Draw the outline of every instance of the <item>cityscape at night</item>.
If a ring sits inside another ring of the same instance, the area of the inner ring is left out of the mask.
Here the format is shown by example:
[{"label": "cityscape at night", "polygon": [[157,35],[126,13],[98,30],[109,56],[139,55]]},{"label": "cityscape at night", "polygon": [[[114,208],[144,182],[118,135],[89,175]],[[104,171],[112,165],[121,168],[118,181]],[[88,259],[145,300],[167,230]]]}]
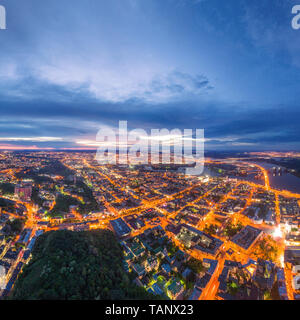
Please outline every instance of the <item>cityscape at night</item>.
[{"label": "cityscape at night", "polygon": [[[204,173],[199,176],[185,175],[185,166],[159,164],[155,165],[101,165],[96,161],[94,152],[5,151],[0,153],[1,175],[1,230],[0,265],[6,269],[6,287],[2,292],[2,296],[8,296],[12,290],[14,297],[41,298],[62,298],[60,290],[40,293],[25,291],[26,278],[22,274],[22,269],[27,268],[28,272],[34,272],[39,260],[33,259],[36,242],[54,231],[70,230],[77,233],[110,230],[121,247],[122,258],[120,264],[124,271],[137,287],[143,288],[148,294],[166,299],[219,300],[246,299],[299,299],[300,207],[300,194],[290,190],[294,186],[293,179],[299,179],[300,171],[282,167],[280,163],[292,160],[300,162],[300,153],[246,153],[236,157],[206,158]],[[103,298],[114,298],[111,291],[103,294]],[[18,287],[14,292],[15,281]]]},{"label": "cityscape at night", "polygon": [[[299,125],[300,59],[300,9],[295,0],[226,0],[88,0],[84,1],[56,0],[0,0],[0,303],[10,300],[93,300],[118,301],[155,300],[152,309],[174,300],[189,304],[194,300],[300,300],[300,129]],[[113,305],[105,313],[136,316],[143,309]],[[185,312],[193,312],[191,303]]]}]

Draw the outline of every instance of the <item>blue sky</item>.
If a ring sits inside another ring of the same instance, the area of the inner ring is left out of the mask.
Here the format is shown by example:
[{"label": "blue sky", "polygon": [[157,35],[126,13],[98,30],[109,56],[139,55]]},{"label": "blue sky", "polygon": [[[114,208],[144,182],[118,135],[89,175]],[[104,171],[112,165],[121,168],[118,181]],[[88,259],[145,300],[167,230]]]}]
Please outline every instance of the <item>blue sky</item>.
[{"label": "blue sky", "polygon": [[0,0],[7,10],[7,30],[0,30],[0,148],[85,148],[90,146],[101,126],[117,127],[119,120],[127,120],[130,128],[180,128],[205,128],[206,149],[273,150],[300,150],[299,107],[300,77],[300,31],[291,29],[291,11],[297,0],[110,0]]}]

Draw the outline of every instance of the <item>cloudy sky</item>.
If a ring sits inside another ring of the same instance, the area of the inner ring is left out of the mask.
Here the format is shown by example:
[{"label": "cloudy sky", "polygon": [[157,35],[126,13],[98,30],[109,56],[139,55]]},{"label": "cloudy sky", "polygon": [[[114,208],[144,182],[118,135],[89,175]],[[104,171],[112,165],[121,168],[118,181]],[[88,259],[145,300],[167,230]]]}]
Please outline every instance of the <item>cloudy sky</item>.
[{"label": "cloudy sky", "polygon": [[300,150],[299,102],[300,96],[300,30],[292,30],[292,7],[297,4],[296,0],[75,0],[0,0],[7,10],[7,30],[0,30],[0,148],[32,149],[45,148],[87,148],[92,146],[99,128],[103,126],[117,127],[119,120],[127,120],[129,128],[142,128],[148,130],[154,128],[205,129],[206,149],[239,150]]}]

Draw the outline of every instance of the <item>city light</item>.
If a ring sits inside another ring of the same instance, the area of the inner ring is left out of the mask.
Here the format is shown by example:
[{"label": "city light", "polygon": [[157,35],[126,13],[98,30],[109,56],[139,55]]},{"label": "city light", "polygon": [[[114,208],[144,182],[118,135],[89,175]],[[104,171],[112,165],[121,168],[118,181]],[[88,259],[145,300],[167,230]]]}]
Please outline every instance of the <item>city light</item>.
[{"label": "city light", "polygon": [[[206,160],[206,167],[222,166],[221,176],[184,177],[182,173],[167,170],[156,171],[146,165],[140,170],[119,166],[100,165],[94,160],[94,154],[85,153],[59,152],[59,166],[57,160],[57,153],[45,151],[14,155],[10,153],[0,153],[3,160],[11,167],[15,166],[15,170],[3,168],[0,172],[3,178],[10,181],[11,194],[1,194],[2,198],[14,201],[15,208],[1,210],[10,219],[18,218],[18,208],[22,206],[26,219],[24,223],[24,231],[15,235],[15,240],[5,243],[5,250],[0,259],[4,258],[7,251],[12,250],[16,251],[15,244],[22,244],[26,250],[32,251],[32,243],[41,232],[61,230],[82,231],[107,229],[114,232],[126,254],[131,253],[133,257],[128,260],[128,271],[137,272],[139,281],[143,281],[143,275],[155,271],[160,273],[159,280],[163,282],[165,272],[151,248],[152,243],[163,241],[162,248],[172,245],[185,255],[185,264],[192,258],[213,270],[209,275],[204,269],[204,274],[209,279],[201,294],[196,290],[194,296],[201,300],[221,299],[224,294],[219,277],[227,264],[238,264],[242,271],[259,281],[259,263],[275,276],[277,268],[282,268],[286,277],[285,284],[288,298],[293,299],[292,276],[284,263],[284,253],[288,244],[298,245],[295,238],[288,240],[287,236],[294,230],[288,220],[284,220],[285,212],[289,218],[293,212],[300,212],[299,203],[300,195],[293,193],[273,189],[269,181],[268,171],[258,165],[251,166],[251,162],[230,160]],[[150,282],[144,286],[150,290],[156,290],[175,300],[182,294],[187,294],[187,284],[183,277],[185,269],[173,268],[163,259],[166,269],[168,264],[176,276],[168,280],[165,287],[157,288],[157,281],[151,273]],[[7,280],[23,271],[19,264],[14,264],[8,273]],[[16,263],[27,263],[31,256],[20,251],[16,259]],[[263,182],[259,184],[246,179],[247,174],[254,171]],[[33,168],[42,180],[38,182],[26,175]],[[135,260],[136,250],[143,252],[147,249],[142,260]],[[234,170],[231,174],[244,174],[241,179],[229,178],[229,170]],[[242,283],[231,283],[232,290],[238,290]],[[162,257],[169,259],[172,254],[167,248]],[[20,180],[15,173],[23,172],[24,177]],[[152,234],[153,230],[160,230],[156,236]],[[229,163],[231,167],[224,169],[224,165]],[[90,206],[94,202],[95,210]]]},{"label": "city light", "polygon": [[274,230],[273,235],[273,237],[276,238],[281,238],[283,237],[283,233],[280,226],[279,226]]}]

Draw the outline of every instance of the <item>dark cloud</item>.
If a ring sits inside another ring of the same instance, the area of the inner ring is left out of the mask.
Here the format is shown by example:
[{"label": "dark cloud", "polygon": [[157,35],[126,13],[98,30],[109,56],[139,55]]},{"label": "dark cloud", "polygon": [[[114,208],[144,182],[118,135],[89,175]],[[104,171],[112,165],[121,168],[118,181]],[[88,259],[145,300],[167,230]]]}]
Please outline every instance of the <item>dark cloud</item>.
[{"label": "dark cloud", "polygon": [[300,148],[298,98],[300,87],[299,59],[300,55],[299,34],[290,28],[290,10],[294,1],[242,1],[155,0],[151,1],[127,0],[106,1],[32,0],[2,0],[8,11],[8,30],[0,35],[0,138],[55,137],[63,141],[21,141],[2,140],[3,144],[67,147],[76,146],[76,139],[93,139],[101,125],[116,127],[119,120],[128,120],[130,128],[180,128],[204,128],[208,147],[217,148],[288,148]]}]

